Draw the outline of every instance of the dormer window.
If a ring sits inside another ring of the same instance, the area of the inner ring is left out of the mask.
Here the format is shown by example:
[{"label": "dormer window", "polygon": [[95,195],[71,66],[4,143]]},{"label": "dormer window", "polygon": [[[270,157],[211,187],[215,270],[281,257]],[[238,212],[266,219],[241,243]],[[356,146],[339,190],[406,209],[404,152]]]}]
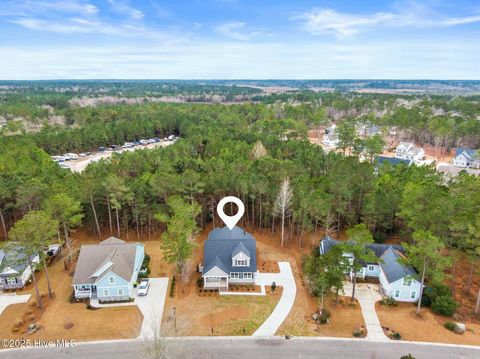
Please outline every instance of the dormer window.
[{"label": "dormer window", "polygon": [[249,266],[248,265],[248,260],[244,259],[235,259],[234,264],[234,266],[241,267]]},{"label": "dormer window", "polygon": [[111,284],[115,284],[115,277],[111,276],[110,278],[109,276],[109,283]]}]

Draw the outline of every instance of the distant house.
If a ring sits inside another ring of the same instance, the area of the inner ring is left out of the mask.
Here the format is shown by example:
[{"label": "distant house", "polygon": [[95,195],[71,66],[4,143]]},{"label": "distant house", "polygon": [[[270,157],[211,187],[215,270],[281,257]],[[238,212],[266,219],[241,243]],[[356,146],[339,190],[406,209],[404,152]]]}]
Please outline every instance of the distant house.
[{"label": "distant house", "polygon": [[400,142],[395,151],[395,157],[401,159],[410,160],[415,162],[416,161],[423,159],[425,157],[425,153],[423,149],[419,147],[415,147],[413,143],[405,142]]},{"label": "distant house", "polygon": [[202,274],[204,288],[210,288],[222,291],[228,290],[229,284],[254,284],[257,270],[256,253],[256,241],[252,235],[239,227],[235,227],[231,230],[227,227],[215,229],[209,233],[208,238],[205,242],[204,247],[204,265],[199,267]]},{"label": "distant house", "polygon": [[325,130],[325,134],[322,141],[325,146],[332,147],[336,148],[339,145],[340,141],[336,132],[336,127],[337,126],[333,125]]},{"label": "distant house", "polygon": [[104,302],[111,301],[121,301],[128,300],[133,297],[133,286],[136,281],[144,259],[144,245],[139,243],[128,243],[115,237],[111,237],[95,245],[82,245],[74,274],[72,285],[77,299],[88,298],[97,299]]},{"label": "distant house", "polygon": [[[24,287],[29,281],[32,275],[32,270],[27,257],[23,252],[21,248],[6,251],[0,249],[0,290],[9,289],[19,289]],[[30,257],[30,261],[34,266],[40,262],[39,254],[35,255]]]},{"label": "distant house", "polygon": [[474,149],[458,147],[456,149],[455,156],[452,161],[452,164],[457,167],[466,168],[480,168],[480,156],[477,155],[477,150]]},{"label": "distant house", "polygon": [[458,167],[450,164],[444,164],[446,165],[442,165],[438,166],[437,171],[441,173],[444,173],[447,178],[452,178],[457,176],[461,173],[464,172],[468,174],[479,176],[480,174],[480,169]]},{"label": "distant house", "polygon": [[[363,267],[357,274],[357,278],[375,277],[379,279],[380,287],[383,295],[394,298],[396,301],[407,302],[415,302],[419,299],[420,293],[421,283],[415,279],[417,273],[412,267],[404,265],[399,262],[400,258],[404,257],[404,250],[402,246],[397,245],[373,243],[366,247],[373,251],[379,260],[372,263],[364,263]],[[336,245],[340,242],[327,236],[320,241],[320,255],[328,253],[332,247]],[[345,252],[344,256],[353,259],[353,255]],[[351,278],[353,273],[349,273]]]},{"label": "distant house", "polygon": [[411,160],[398,158],[394,157],[378,156],[376,157],[375,158],[375,163],[379,166],[388,163],[393,166],[400,165],[398,164],[403,164],[407,166],[409,166],[413,163]]},{"label": "distant house", "polygon": [[380,131],[379,127],[373,124],[369,123],[367,124],[361,124],[358,126],[357,127],[357,134],[362,137],[370,137],[380,133]]}]

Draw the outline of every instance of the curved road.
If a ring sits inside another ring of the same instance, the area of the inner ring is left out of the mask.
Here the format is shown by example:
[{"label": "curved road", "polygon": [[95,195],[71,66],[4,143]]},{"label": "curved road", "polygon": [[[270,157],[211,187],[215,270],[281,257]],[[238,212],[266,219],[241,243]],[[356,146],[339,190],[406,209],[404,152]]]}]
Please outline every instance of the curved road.
[{"label": "curved road", "polygon": [[[268,339],[256,339],[251,337],[221,338],[204,337],[206,338],[190,337],[192,338],[172,338],[166,341],[167,355],[163,358],[226,359],[241,359],[245,358],[260,359],[291,359],[295,358],[310,359],[327,358],[382,359],[398,359],[403,355],[410,353],[417,359],[429,358],[442,359],[467,359],[480,358],[480,347],[464,347],[452,345],[442,345],[402,342],[381,342],[362,339],[295,338],[288,340],[280,338]],[[87,358],[104,359],[121,359],[159,358],[154,356],[145,356],[145,347],[149,344],[139,341],[128,340],[97,343],[80,344],[73,348],[43,348],[12,350],[0,350],[0,359],[16,359],[23,356],[32,359],[83,359]]]}]

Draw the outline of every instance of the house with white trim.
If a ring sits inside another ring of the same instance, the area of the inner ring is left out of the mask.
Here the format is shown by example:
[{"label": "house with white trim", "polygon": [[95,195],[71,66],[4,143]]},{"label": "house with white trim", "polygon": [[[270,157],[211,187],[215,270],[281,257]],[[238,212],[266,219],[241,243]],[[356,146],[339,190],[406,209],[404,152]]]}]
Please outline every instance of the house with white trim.
[{"label": "house with white trim", "polygon": [[101,302],[128,301],[133,297],[133,293],[134,283],[136,282],[143,263],[145,253],[143,244],[137,243],[128,243],[115,237],[111,237],[97,244],[89,245],[82,245],[73,278],[72,284],[74,291],[75,298],[80,299],[84,298],[97,299]]},{"label": "house with white trim", "polygon": [[204,264],[199,266],[203,281],[203,287],[207,289],[216,289],[227,292],[230,284],[245,284],[254,285],[257,271],[256,252],[256,242],[253,236],[241,228],[236,226],[231,230],[226,226],[222,228],[217,228],[210,232],[207,239],[204,244]]},{"label": "house with white trim", "polygon": [[480,168],[480,156],[477,155],[477,150],[468,148],[458,147],[455,152],[455,156],[452,161],[453,166],[457,167],[466,168],[472,168],[476,169]]},{"label": "house with white trim", "polygon": [[[413,267],[402,264],[400,259],[405,257],[405,251],[401,245],[373,243],[366,246],[373,251],[379,260],[371,263],[364,263],[363,267],[357,274],[357,278],[365,278],[369,277],[378,278],[382,294],[387,297],[391,297],[400,302],[415,302],[419,299],[420,293],[421,283],[415,278],[417,274]],[[328,253],[332,247],[341,242],[328,236],[321,240],[319,250],[321,255]],[[353,259],[352,253],[344,253],[345,257]],[[348,273],[351,279],[354,273]]]},{"label": "house with white trim", "polygon": [[339,145],[340,141],[337,133],[336,132],[336,125],[334,124],[329,128],[325,129],[325,133],[323,137],[322,141],[325,146],[330,147],[336,148]]},{"label": "house with white trim", "polygon": [[423,149],[424,148],[416,147],[413,143],[407,142],[400,142],[395,151],[395,157],[401,159],[409,160],[415,162],[425,158],[425,153]]},{"label": "house with white trim", "polygon": [[6,251],[0,249],[0,290],[8,290],[21,289],[31,280],[32,272],[32,265],[34,268],[40,263],[40,258],[38,254],[32,255],[29,260],[27,256],[19,246],[15,248],[11,248]]}]

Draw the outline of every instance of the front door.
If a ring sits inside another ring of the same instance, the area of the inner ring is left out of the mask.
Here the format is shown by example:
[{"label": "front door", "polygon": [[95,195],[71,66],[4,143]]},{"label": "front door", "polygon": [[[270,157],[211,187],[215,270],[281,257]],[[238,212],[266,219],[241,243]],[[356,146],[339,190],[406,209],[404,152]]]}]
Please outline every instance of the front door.
[{"label": "front door", "polygon": [[96,299],[97,299],[97,290],[96,285],[92,285],[91,288],[91,298]]}]

